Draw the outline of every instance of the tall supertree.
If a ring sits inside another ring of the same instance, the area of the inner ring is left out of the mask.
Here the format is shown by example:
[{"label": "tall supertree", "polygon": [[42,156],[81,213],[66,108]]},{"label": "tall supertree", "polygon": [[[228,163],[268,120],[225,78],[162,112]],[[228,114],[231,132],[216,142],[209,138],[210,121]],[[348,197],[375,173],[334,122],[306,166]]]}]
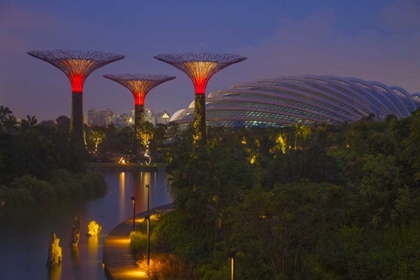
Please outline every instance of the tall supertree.
[{"label": "tall supertree", "polygon": [[72,105],[71,116],[70,135],[76,139],[79,143],[84,143],[83,122],[83,88],[86,78],[95,70],[112,62],[123,59],[125,56],[116,54],[93,51],[61,50],[46,50],[44,51],[36,50],[28,52],[29,55],[47,62],[61,70],[68,78],[70,82],[72,91]]},{"label": "tall supertree", "polygon": [[219,71],[232,64],[240,62],[247,58],[238,55],[226,54],[200,53],[180,53],[178,54],[161,54],[153,57],[156,59],[169,64],[179,69],[188,75],[188,77],[192,80],[195,90],[195,98],[194,121],[193,125],[194,129],[194,139],[195,143],[206,144],[206,131],[205,108],[205,94],[207,83],[212,76]]},{"label": "tall supertree", "polygon": [[145,123],[144,110],[144,106],[145,98],[149,91],[155,87],[167,81],[175,79],[174,76],[159,75],[137,74],[120,74],[118,75],[104,75],[105,78],[112,80],[120,84],[130,90],[134,98],[135,109],[134,128],[134,135],[135,139],[137,139],[139,128],[143,128]]}]

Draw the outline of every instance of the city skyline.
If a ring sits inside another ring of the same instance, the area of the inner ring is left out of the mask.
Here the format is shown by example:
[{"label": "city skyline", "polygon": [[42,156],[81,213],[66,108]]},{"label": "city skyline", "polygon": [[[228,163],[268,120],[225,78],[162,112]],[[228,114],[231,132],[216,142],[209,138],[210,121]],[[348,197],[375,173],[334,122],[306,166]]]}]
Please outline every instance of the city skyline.
[{"label": "city skyline", "polygon": [[171,67],[152,58],[155,54],[171,52],[197,52],[234,53],[249,58],[243,63],[230,67],[215,75],[209,83],[207,93],[228,87],[234,84],[282,76],[307,75],[333,75],[381,81],[386,84],[403,87],[411,93],[420,92],[420,50],[417,46],[420,41],[420,4],[414,0],[393,1],[389,0],[351,1],[311,1],[305,0],[262,3],[250,1],[210,2],[180,1],[176,4],[158,1],[152,3],[129,1],[110,3],[73,1],[69,3],[36,3],[18,0],[1,2],[0,7],[0,104],[9,107],[18,119],[34,114],[39,120],[54,119],[61,115],[71,116],[71,93],[66,76],[47,65],[32,59],[26,53],[33,49],[69,49],[120,53],[127,58],[106,66],[91,75],[85,84],[84,113],[89,108],[109,108],[118,112],[131,111],[132,97],[120,86],[107,83],[101,76],[107,73],[129,72],[173,75],[177,77],[173,82],[161,85],[153,95],[148,96],[147,107],[156,112],[168,111],[171,115],[191,103],[191,83],[186,76]]}]

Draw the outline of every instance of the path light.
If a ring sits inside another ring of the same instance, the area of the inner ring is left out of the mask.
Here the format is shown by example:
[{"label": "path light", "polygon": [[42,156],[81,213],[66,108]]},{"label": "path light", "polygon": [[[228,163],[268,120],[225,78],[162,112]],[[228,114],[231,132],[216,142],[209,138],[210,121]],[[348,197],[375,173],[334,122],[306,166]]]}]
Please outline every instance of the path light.
[{"label": "path light", "polygon": [[228,257],[230,261],[231,269],[231,280],[234,280],[235,278],[235,250],[230,250],[228,253]]}]

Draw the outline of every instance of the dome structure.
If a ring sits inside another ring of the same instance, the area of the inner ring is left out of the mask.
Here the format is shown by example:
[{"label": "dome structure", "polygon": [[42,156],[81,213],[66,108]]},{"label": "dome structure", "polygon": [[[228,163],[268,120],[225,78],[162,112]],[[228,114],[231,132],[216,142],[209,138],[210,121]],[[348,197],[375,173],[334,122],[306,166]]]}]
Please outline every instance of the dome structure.
[{"label": "dome structure", "polygon": [[[373,113],[376,119],[383,120],[388,115],[393,115],[398,118],[402,118],[408,116],[420,106],[420,94],[411,95],[401,87],[393,86],[388,86],[376,81],[366,81],[355,78],[345,78],[334,76],[309,76],[281,77],[258,80],[253,82],[238,84],[226,89],[210,93],[206,99],[206,116],[207,124],[211,126],[234,127],[280,127],[298,124],[311,124],[323,122],[335,123],[350,122],[356,121]],[[192,122],[194,117],[194,109],[192,105],[187,108],[176,113],[171,120],[177,123],[186,125]]]}]

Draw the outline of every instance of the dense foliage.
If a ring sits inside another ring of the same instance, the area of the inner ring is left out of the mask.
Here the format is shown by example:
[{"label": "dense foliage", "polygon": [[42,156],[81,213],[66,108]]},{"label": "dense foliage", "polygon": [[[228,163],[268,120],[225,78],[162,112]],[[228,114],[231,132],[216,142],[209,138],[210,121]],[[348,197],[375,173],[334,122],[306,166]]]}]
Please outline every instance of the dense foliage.
[{"label": "dense foliage", "polygon": [[88,170],[89,154],[85,148],[69,139],[69,119],[63,116],[54,121],[46,121],[39,123],[35,117],[27,116],[27,118],[19,121],[14,117],[12,112],[8,107],[0,106],[0,200],[9,205],[28,203],[44,203],[61,199],[84,197],[93,197],[103,195],[106,191],[106,183],[101,175]]},{"label": "dense foliage", "polygon": [[162,162],[162,151],[164,148],[165,133],[167,129],[167,125],[163,124],[158,124],[155,126],[149,122],[145,122],[144,126],[140,128],[137,137],[135,137],[133,126],[126,126],[118,130],[112,123],[106,127],[98,126],[86,126],[86,136],[87,148],[94,156],[94,161],[112,161],[110,155],[114,154],[138,157],[143,152],[148,149],[153,153],[153,162]]},{"label": "dense foliage", "polygon": [[322,124],[311,127],[300,125],[279,129],[246,130],[210,129],[207,147],[200,148],[193,145],[191,131],[187,132],[172,143],[166,158],[176,210],[168,215],[157,227],[157,236],[167,251],[194,267],[196,279],[229,279],[229,267],[227,253],[231,250],[236,250],[236,273],[238,279],[417,279],[420,274],[420,184],[420,111],[409,117],[399,120],[390,115],[383,121],[376,121],[370,116],[355,123],[338,125]]}]

